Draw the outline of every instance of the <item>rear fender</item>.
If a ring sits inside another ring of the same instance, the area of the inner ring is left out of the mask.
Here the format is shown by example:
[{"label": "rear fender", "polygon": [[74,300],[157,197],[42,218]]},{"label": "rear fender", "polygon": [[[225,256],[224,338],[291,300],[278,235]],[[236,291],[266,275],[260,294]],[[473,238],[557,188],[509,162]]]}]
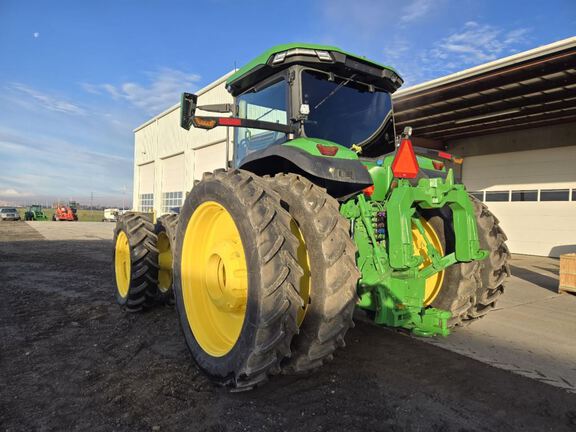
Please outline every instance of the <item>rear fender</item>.
[{"label": "rear fender", "polygon": [[372,185],[372,179],[366,167],[358,159],[344,159],[326,156],[315,156],[304,150],[295,146],[283,145],[274,145],[252,153],[245,157],[238,167],[261,176],[268,175],[274,175],[280,172],[290,172],[302,175],[319,186],[326,188],[328,193],[337,198],[352,194]]}]

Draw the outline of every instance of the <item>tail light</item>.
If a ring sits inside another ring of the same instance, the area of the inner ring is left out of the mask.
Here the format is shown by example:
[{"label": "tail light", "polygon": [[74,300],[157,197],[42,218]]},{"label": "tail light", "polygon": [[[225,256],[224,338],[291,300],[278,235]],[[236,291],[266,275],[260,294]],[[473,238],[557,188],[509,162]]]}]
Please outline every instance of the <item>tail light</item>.
[{"label": "tail light", "polygon": [[319,144],[317,144],[317,148],[322,155],[327,156],[335,156],[338,151],[338,147],[336,146],[331,146]]}]

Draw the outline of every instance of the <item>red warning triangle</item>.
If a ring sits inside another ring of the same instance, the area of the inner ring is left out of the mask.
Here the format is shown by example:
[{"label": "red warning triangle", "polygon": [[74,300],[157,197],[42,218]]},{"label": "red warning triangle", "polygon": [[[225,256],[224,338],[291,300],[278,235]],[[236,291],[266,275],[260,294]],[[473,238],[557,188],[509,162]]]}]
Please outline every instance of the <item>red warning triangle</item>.
[{"label": "red warning triangle", "polygon": [[414,178],[418,175],[419,168],[415,154],[410,139],[404,139],[401,143],[392,165],[392,170],[395,177],[400,178]]}]

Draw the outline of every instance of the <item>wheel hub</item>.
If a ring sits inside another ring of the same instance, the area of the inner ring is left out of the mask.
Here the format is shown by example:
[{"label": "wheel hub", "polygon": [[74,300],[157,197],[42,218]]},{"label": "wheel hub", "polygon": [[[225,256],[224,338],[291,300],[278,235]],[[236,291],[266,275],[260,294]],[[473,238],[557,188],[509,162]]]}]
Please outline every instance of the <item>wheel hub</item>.
[{"label": "wheel hub", "polygon": [[243,257],[241,247],[235,241],[227,240],[216,245],[213,250],[206,263],[205,281],[208,293],[215,306],[222,311],[240,311],[245,309],[246,304],[247,288],[245,283],[246,279],[246,270],[242,262]]}]

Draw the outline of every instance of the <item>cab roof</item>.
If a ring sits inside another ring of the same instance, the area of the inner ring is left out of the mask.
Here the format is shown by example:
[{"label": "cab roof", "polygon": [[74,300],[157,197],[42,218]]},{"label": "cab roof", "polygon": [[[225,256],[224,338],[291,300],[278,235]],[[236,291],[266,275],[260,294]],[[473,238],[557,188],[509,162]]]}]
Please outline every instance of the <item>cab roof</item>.
[{"label": "cab roof", "polygon": [[404,81],[392,67],[383,65],[361,56],[349,53],[337,47],[333,46],[304,43],[289,43],[275,46],[267,50],[239,69],[228,78],[226,82],[227,89],[235,96],[250,88],[267,77],[294,64],[308,65],[314,68],[337,74],[346,77],[354,74],[361,77],[368,84],[372,84],[385,89],[391,93],[401,86]]}]

